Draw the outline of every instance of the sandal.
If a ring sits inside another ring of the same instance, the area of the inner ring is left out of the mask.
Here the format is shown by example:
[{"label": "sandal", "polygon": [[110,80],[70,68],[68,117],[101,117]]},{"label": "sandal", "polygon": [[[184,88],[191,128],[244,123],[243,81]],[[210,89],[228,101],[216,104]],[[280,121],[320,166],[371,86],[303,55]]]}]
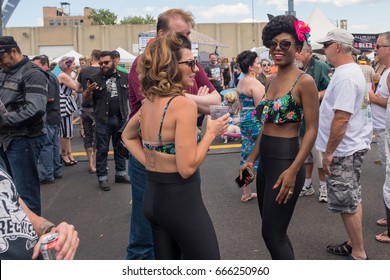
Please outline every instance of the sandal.
[{"label": "sandal", "polygon": [[346,256],[350,255],[352,252],[352,246],[348,244],[348,241],[345,242],[339,245],[328,245],[327,248],[327,252],[337,255]]},{"label": "sandal", "polygon": [[384,231],[384,232],[375,236],[376,241],[384,243],[390,243],[390,238],[388,234],[388,231]]},{"label": "sandal", "polygon": [[382,219],[378,219],[376,222],[377,225],[382,226],[387,226],[387,219],[385,218],[380,218]]},{"label": "sandal", "polygon": [[[79,162],[73,158],[72,154],[73,153],[67,153],[68,158],[73,164],[77,164]],[[72,156],[72,158],[70,157],[69,156],[69,155]]]},{"label": "sandal", "polygon": [[247,197],[244,195],[242,195],[241,200],[241,202],[245,203],[246,202],[247,202],[255,198],[257,198],[257,193],[251,193],[249,197]]},{"label": "sandal", "polygon": [[367,254],[365,259],[358,259],[353,256],[352,255],[352,254],[348,256],[348,260],[369,260],[369,256],[368,258]]},{"label": "sandal", "polygon": [[72,162],[66,154],[65,155],[61,154],[61,162],[66,166],[71,166],[75,164],[75,163]]}]

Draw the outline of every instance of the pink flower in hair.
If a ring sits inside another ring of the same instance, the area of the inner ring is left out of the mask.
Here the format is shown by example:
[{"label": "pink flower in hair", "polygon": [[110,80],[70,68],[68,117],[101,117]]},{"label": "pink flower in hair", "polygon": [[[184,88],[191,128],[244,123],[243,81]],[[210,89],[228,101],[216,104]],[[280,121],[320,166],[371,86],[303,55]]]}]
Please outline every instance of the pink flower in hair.
[{"label": "pink flower in hair", "polygon": [[302,42],[309,39],[307,38],[311,35],[309,34],[311,30],[308,24],[307,24],[300,20],[296,20],[298,21],[294,21],[294,26],[297,34],[298,40]]}]

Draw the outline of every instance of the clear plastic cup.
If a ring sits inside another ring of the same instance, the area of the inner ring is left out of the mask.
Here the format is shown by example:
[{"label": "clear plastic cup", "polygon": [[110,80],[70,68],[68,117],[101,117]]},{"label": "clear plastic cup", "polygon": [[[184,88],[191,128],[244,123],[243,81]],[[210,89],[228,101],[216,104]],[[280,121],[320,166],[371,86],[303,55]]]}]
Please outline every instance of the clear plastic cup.
[{"label": "clear plastic cup", "polygon": [[229,106],[217,105],[210,105],[210,115],[212,120],[213,120],[217,119],[226,114],[229,112]]}]

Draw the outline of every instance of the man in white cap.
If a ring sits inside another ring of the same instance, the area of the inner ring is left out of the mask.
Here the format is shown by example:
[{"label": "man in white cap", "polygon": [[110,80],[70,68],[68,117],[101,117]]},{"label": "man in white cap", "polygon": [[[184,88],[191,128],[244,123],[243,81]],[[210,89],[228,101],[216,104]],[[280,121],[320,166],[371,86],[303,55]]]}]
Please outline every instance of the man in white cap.
[{"label": "man in white cap", "polygon": [[323,168],[327,176],[328,208],[330,212],[340,214],[349,239],[341,245],[329,245],[326,250],[332,254],[348,256],[352,259],[368,259],[364,248],[362,231],[361,178],[362,165],[364,157],[370,147],[372,132],[372,121],[369,114],[365,114],[368,104],[368,97],[366,93],[366,83],[363,73],[351,56],[351,52],[358,52],[353,48],[354,38],[348,31],[341,29],[334,29],[327,33],[326,37],[316,42],[323,44],[323,49],[329,63],[335,67],[335,71],[325,93],[320,109],[319,129],[315,147],[323,153]]}]

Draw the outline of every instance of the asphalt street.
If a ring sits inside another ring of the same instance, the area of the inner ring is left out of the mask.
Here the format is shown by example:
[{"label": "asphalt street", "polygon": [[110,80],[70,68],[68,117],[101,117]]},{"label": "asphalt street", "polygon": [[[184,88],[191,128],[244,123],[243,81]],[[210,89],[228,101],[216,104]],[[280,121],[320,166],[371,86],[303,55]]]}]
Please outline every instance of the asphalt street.
[{"label": "asphalt street", "polygon": [[[114,184],[114,165],[113,156],[109,154],[109,180],[112,191],[104,192],[99,189],[96,175],[88,173],[88,164],[84,152],[82,140],[77,134],[72,142],[73,151],[76,152],[77,165],[63,168],[63,179],[58,180],[53,184],[41,186],[42,198],[42,215],[54,222],[66,221],[75,225],[80,237],[80,245],[75,259],[84,260],[123,260],[126,255],[130,224],[131,208],[130,203],[131,197],[130,184]],[[269,260],[270,256],[261,237],[261,220],[256,200],[245,203],[240,202],[241,190],[236,187],[234,179],[237,175],[240,157],[240,148],[237,142],[223,143],[220,139],[216,139],[201,168],[203,198],[214,224],[218,238],[222,260]],[[305,260],[342,260],[347,258],[328,254],[326,250],[326,245],[343,243],[347,238],[339,215],[327,213],[327,203],[318,203],[317,194],[299,198],[293,218],[290,224],[288,233],[294,247],[296,259]],[[385,214],[382,196],[382,186],[385,179],[380,166],[374,162],[378,158],[374,142],[364,161],[362,178],[363,194],[363,231],[366,250],[369,257],[374,260],[390,260],[390,244],[383,244],[375,241],[374,236],[386,229],[376,225],[375,221]],[[318,191],[318,177],[315,173],[313,178],[316,191]],[[79,130],[75,125],[75,133]]]}]

